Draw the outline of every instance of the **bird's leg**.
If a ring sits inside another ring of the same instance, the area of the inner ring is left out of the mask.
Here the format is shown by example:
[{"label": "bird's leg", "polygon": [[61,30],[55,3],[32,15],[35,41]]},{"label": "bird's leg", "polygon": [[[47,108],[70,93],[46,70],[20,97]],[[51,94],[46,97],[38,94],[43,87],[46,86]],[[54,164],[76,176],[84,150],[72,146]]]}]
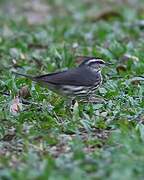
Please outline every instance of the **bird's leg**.
[{"label": "bird's leg", "polygon": [[105,101],[103,98],[95,97],[94,96],[89,98],[89,102],[94,103],[104,103]]},{"label": "bird's leg", "polygon": [[74,98],[69,98],[68,100],[67,98],[66,104],[66,108],[71,111],[73,111],[73,107],[76,101],[76,99]]},{"label": "bird's leg", "polygon": [[71,100],[71,106],[73,107],[76,102],[76,99],[74,98],[72,99]]},{"label": "bird's leg", "polygon": [[101,97],[99,96],[95,96],[94,94],[88,94],[85,99],[82,99],[81,102],[86,103],[95,103],[93,104],[98,103],[103,103],[106,101]]},{"label": "bird's leg", "polygon": [[90,94],[89,95],[89,100],[93,103],[105,103],[107,100],[101,96],[96,94],[96,91]]}]

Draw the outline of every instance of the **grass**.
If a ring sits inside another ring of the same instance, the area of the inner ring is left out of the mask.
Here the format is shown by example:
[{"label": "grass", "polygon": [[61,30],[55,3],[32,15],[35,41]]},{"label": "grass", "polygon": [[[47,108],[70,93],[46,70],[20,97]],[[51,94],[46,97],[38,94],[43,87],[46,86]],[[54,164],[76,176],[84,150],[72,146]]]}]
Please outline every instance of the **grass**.
[{"label": "grass", "polygon": [[[0,140],[0,179],[8,180],[15,179],[71,179],[109,179],[111,180],[120,179],[128,180],[143,179],[144,175],[143,167],[144,155],[144,127],[143,123],[144,117],[144,83],[139,77],[144,74],[144,50],[143,33],[144,28],[143,21],[144,15],[143,11],[144,5],[142,1],[138,1],[126,3],[107,1],[73,1],[59,0],[41,2],[37,1],[32,6],[31,1],[23,3],[14,0],[13,2],[1,1],[0,22]],[[11,73],[13,70],[24,73],[37,75],[73,67],[77,66],[76,55],[88,55],[102,58],[106,61],[113,63],[112,67],[103,69],[104,82],[97,92],[106,102],[97,104],[90,104],[76,103],[72,112],[69,111],[65,99],[43,87],[40,86],[24,78],[16,77]],[[27,86],[26,90],[30,91],[31,96],[24,100],[20,111],[14,114],[10,110],[14,98],[23,86]],[[5,9],[8,13],[4,16]]]}]

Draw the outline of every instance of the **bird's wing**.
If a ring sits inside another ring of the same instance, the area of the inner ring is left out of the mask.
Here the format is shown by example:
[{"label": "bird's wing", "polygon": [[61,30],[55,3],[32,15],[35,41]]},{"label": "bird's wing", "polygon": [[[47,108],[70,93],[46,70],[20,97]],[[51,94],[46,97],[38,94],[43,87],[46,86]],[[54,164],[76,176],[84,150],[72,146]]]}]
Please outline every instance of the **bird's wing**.
[{"label": "bird's wing", "polygon": [[80,86],[78,85],[85,86],[90,86],[94,84],[97,80],[99,82],[101,77],[100,77],[99,73],[95,73],[91,72],[88,68],[83,68],[80,67],[66,71],[60,72],[49,74],[38,76],[34,78],[35,81],[42,82],[55,85],[69,85]]}]

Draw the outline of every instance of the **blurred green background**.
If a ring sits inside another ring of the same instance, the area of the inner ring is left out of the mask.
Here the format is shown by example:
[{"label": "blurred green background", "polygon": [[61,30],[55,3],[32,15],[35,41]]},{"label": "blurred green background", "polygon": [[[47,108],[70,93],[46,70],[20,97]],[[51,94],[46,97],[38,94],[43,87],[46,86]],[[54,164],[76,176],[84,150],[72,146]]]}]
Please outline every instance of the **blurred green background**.
[{"label": "blurred green background", "polygon": [[[0,3],[0,179],[8,180],[15,179],[19,180],[26,179],[30,180],[47,179],[84,179],[135,180],[144,178],[144,127],[143,123],[144,119],[144,89],[143,78],[139,77],[144,75],[144,0],[130,0],[72,0],[31,0],[27,1],[17,0],[1,0]],[[98,95],[105,99],[106,103],[94,104],[88,104],[79,103],[74,105],[74,109],[70,112],[65,102],[65,98],[53,93],[46,88],[41,87],[24,78],[14,76],[11,72],[13,70],[24,73],[35,75],[57,71],[72,67],[77,66],[79,62],[78,55],[94,56],[99,57],[114,64],[111,68],[105,68],[103,71],[104,82],[97,92]],[[16,113],[11,113],[11,108],[14,103],[15,97],[21,92],[21,98]]]}]

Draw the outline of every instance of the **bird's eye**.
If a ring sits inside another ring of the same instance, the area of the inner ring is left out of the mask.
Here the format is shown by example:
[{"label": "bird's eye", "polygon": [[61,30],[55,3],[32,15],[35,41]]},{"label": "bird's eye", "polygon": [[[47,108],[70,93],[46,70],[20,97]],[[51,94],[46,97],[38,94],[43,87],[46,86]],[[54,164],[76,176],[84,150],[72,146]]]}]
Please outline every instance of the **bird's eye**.
[{"label": "bird's eye", "polygon": [[102,61],[97,61],[97,64],[103,65],[105,63]]}]

